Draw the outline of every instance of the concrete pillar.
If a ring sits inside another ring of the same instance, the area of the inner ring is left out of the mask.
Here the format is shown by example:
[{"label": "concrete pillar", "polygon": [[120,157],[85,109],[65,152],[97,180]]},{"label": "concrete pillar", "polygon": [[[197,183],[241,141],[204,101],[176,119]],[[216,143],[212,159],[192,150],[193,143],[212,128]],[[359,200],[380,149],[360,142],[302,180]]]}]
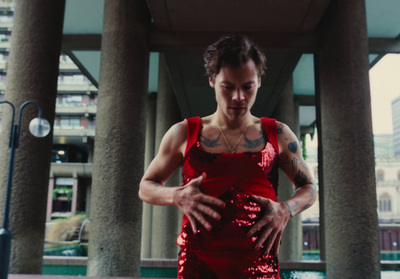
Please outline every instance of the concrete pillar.
[{"label": "concrete pillar", "polygon": [[[145,159],[145,168],[147,168],[150,163],[155,155],[155,135],[156,125],[157,93],[149,93],[146,104],[146,136]],[[143,203],[142,226],[141,258],[151,258],[152,216],[153,206],[147,203]]]},{"label": "concrete pillar", "polygon": [[315,95],[316,115],[316,119],[318,142],[318,190],[319,212],[320,213],[319,220],[319,243],[320,257],[321,261],[326,261],[326,253],[325,226],[325,207],[324,182],[323,153],[322,130],[323,128],[321,124],[321,104],[320,99],[321,91],[319,69],[319,56],[314,54],[314,61],[315,83]]},{"label": "concrete pillar", "polygon": [[102,49],[96,127],[90,220],[90,236],[89,245],[88,276],[97,277],[140,277],[140,249],[142,217],[142,204],[138,196],[139,183],[144,171],[145,125],[145,101],[147,96],[149,55],[147,40],[150,17],[145,0],[120,1],[105,0],[104,19],[102,38]]},{"label": "concrete pillar", "polygon": [[91,180],[89,185],[88,183],[88,185],[86,189],[86,196],[85,211],[89,219],[90,219],[90,211],[91,195],[91,191],[92,187],[91,184]]},{"label": "concrete pillar", "polygon": [[53,204],[53,193],[55,181],[54,177],[50,177],[49,180],[48,190],[47,207],[46,218],[46,222],[51,221],[51,217]]},{"label": "concrete pillar", "polygon": [[[301,213],[291,219],[288,223],[282,237],[282,244],[279,253],[279,259],[281,262],[288,261],[297,261],[302,259],[302,226]],[[283,90],[278,104],[274,111],[274,116],[277,120],[282,122],[289,126],[290,129],[295,133],[299,131],[297,116],[295,114],[295,108],[293,94],[293,80],[291,77]],[[285,201],[292,197],[294,190],[294,185],[280,169],[279,174],[278,201]]]},{"label": "concrete pillar", "polygon": [[78,193],[78,181],[79,181],[77,177],[73,177],[74,181],[72,187],[73,193],[72,191],[71,206],[71,214],[75,214],[76,212],[77,205]]},{"label": "concrete pillar", "polygon": [[[176,244],[176,238],[178,234],[178,222],[179,217],[178,208],[173,206],[153,206],[153,218],[152,229],[153,233],[152,238],[152,245],[151,254],[152,258],[177,258],[178,254],[178,247]],[[169,128],[174,124],[181,121],[181,115],[171,83],[164,55],[160,53],[159,66],[159,88],[157,100],[156,133],[156,151],[157,153],[162,138]],[[181,184],[180,173],[178,169],[170,178],[165,185],[169,186],[177,186]]]},{"label": "concrete pillar", "polygon": [[94,159],[93,161],[94,153],[94,139],[91,137],[87,137],[86,139],[86,143],[88,147],[88,163],[93,163]]},{"label": "concrete pillar", "polygon": [[[7,86],[5,98],[16,106],[17,119],[20,105],[26,101],[31,100],[37,101],[43,109],[43,115],[50,123],[52,128],[54,120],[59,58],[61,49],[62,27],[64,15],[65,1],[55,1],[34,0],[30,1],[15,1],[14,22],[7,75]],[[41,273],[47,203],[52,141],[52,133],[44,138],[36,138],[31,135],[28,129],[29,122],[39,114],[35,105],[28,105],[23,112],[19,147],[16,151],[15,158],[15,165],[10,212],[10,230],[13,235],[9,272],[21,274]],[[7,128],[11,119],[11,112],[8,106],[4,105],[3,116],[3,132],[1,136],[0,151],[0,171],[1,201],[0,210],[3,215],[6,182],[8,173],[9,153],[8,140],[9,132]]]},{"label": "concrete pillar", "polygon": [[320,69],[321,103],[321,118],[324,166],[325,222],[327,272],[328,278],[380,278],[380,264],[379,237],[374,162],[374,153],[371,114],[369,74],[368,47],[365,4],[364,0],[347,1],[343,0],[331,1],[322,23],[322,43],[323,47],[319,54]]}]

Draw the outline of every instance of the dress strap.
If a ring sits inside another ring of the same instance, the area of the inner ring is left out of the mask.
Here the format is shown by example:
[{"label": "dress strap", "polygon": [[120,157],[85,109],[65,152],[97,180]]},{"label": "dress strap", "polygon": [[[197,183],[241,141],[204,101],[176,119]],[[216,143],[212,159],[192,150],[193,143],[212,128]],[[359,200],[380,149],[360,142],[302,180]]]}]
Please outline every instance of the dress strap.
[{"label": "dress strap", "polygon": [[271,118],[261,117],[262,123],[263,121],[264,126],[268,139],[268,140],[273,146],[276,150],[278,154],[280,154],[279,151],[278,136],[277,131],[277,127],[276,120]]},{"label": "dress strap", "polygon": [[201,118],[197,116],[197,117],[188,118],[186,119],[187,123],[187,141],[185,153],[185,157],[189,150],[197,141],[201,123]]}]

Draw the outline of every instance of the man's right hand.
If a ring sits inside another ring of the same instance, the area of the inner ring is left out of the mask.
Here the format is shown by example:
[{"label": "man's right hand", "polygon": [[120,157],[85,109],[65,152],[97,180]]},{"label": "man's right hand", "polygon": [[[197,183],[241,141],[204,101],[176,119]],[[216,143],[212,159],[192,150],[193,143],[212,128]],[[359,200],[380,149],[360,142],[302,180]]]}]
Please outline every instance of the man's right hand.
[{"label": "man's right hand", "polygon": [[205,215],[209,216],[216,220],[220,220],[221,216],[218,212],[210,206],[225,207],[225,203],[219,199],[205,194],[200,191],[200,187],[206,176],[205,172],[203,174],[196,178],[192,179],[189,183],[182,187],[177,189],[174,196],[174,202],[177,207],[187,216],[191,224],[192,229],[194,234],[197,234],[197,229],[196,220],[209,231],[212,227],[205,217]]}]

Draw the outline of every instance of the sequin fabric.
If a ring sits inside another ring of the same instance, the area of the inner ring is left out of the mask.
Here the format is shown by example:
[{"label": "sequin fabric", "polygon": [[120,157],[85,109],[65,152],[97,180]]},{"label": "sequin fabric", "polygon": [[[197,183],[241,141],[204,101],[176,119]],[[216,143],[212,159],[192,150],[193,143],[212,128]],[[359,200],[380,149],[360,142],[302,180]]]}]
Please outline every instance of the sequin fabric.
[{"label": "sequin fabric", "polygon": [[221,221],[209,220],[213,227],[209,232],[199,224],[197,233],[194,234],[186,216],[183,217],[182,230],[178,237],[177,242],[181,249],[178,261],[178,279],[199,278],[214,278],[227,279],[231,278],[258,279],[279,279],[279,261],[272,251],[266,254],[263,247],[258,251],[253,248],[258,235],[247,237],[247,232],[263,214],[261,206],[252,200],[251,195],[259,195],[276,201],[276,195],[278,184],[278,164],[279,156],[271,143],[267,142],[263,150],[257,152],[235,153],[210,153],[203,150],[198,141],[188,150],[183,163],[183,186],[204,172],[207,176],[200,189],[205,193],[225,201],[226,207],[218,210],[221,215]]}]

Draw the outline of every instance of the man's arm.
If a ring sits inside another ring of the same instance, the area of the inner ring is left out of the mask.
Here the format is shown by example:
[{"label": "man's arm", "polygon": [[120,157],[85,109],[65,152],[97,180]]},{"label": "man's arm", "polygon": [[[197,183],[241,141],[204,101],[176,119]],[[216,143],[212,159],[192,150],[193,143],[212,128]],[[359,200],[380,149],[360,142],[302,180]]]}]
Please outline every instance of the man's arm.
[{"label": "man's arm", "polygon": [[139,196],[145,202],[156,205],[174,205],[173,196],[179,185],[172,187],[158,187],[161,186],[165,186],[165,183],[168,179],[180,165],[183,159],[184,149],[186,146],[186,128],[187,126],[185,120],[172,126],[164,136],[160,144],[158,153],[148,167],[140,183]]},{"label": "man's arm", "polygon": [[262,245],[266,247],[265,253],[269,253],[272,248],[275,253],[278,254],[282,234],[290,218],[310,207],[315,202],[316,196],[316,189],[309,170],[302,156],[299,141],[291,130],[284,124],[277,121],[278,129],[278,138],[280,154],[280,167],[295,185],[295,192],[289,200],[280,203],[258,196],[251,196],[255,201],[263,206],[265,214],[248,232],[248,237],[253,236],[258,230],[262,231],[256,242],[255,247],[258,251]]},{"label": "man's arm", "polygon": [[278,128],[278,137],[280,152],[280,166],[295,187],[294,193],[289,200],[285,201],[291,218],[292,217],[302,212],[311,206],[315,202],[317,193],[316,192],[316,187],[312,178],[311,173],[307,165],[302,156],[302,153],[299,142],[297,138],[287,125],[277,122]]}]

